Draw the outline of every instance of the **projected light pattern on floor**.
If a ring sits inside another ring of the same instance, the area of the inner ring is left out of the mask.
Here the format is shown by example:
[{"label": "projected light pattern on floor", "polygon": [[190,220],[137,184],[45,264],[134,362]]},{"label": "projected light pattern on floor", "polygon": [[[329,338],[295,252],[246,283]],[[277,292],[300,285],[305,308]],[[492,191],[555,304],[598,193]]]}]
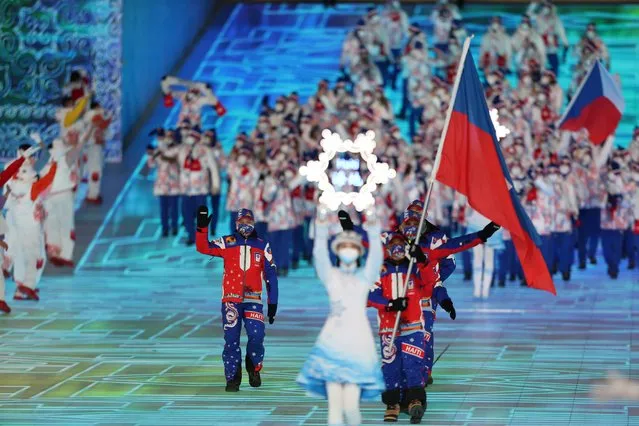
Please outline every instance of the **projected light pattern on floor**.
[{"label": "projected light pattern on floor", "polygon": [[[142,165],[133,177],[74,277],[44,277],[39,304],[13,302],[14,314],[0,318],[0,424],[17,425],[229,425],[318,425],[326,423],[326,403],[306,397],[294,381],[328,313],[325,291],[308,265],[280,281],[280,311],[276,323],[267,327],[266,354],[262,389],[251,389],[245,381],[239,394],[225,394],[221,355],[223,342],[219,301],[222,264],[183,246],[184,236],[161,239],[156,199],[152,195],[152,177]],[[639,424],[639,404],[612,403],[599,404],[589,398],[590,387],[611,368],[638,380],[634,325],[639,279],[623,266],[620,281],[610,283],[601,264],[584,272],[577,271],[571,284],[558,283],[559,297],[515,286],[495,290],[488,302],[473,301],[471,288],[455,274],[448,285],[459,314],[455,323],[441,313],[436,326],[436,354],[451,345],[435,367],[435,385],[429,388],[429,407],[424,424],[484,425],[616,425]],[[366,10],[366,5],[344,6],[328,11],[317,5],[277,6],[238,6],[192,76],[212,82],[230,113],[218,121],[211,112],[205,115],[206,126],[215,125],[227,149],[237,132],[254,125],[262,94],[278,95],[296,90],[304,97],[313,92],[318,79],[335,77],[342,37]],[[600,6],[596,13],[577,8],[562,13],[572,31],[594,16],[605,17],[608,26],[600,26],[600,32],[624,31],[629,40],[639,31],[630,20],[632,8],[604,15]],[[634,48],[622,43],[612,48],[613,68],[635,89]],[[364,424],[382,424],[383,407],[380,402],[363,404]],[[466,13],[471,31],[492,14],[484,8],[470,8]],[[508,9],[507,24],[515,24],[520,9]],[[423,23],[431,9],[419,6],[415,9]],[[221,217],[220,231],[228,230],[228,217]],[[177,109],[168,116],[166,125],[175,123]],[[636,111],[636,102],[626,99],[632,114]]]}]

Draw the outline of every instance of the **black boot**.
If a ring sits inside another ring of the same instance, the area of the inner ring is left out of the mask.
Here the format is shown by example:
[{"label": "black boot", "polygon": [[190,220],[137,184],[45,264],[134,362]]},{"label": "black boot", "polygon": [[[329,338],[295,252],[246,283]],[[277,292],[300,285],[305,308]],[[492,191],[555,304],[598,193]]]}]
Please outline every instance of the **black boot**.
[{"label": "black boot", "polygon": [[288,275],[288,268],[282,268],[280,271],[282,277],[287,277]]},{"label": "black boot", "polygon": [[514,282],[516,279],[516,275],[514,274],[510,274],[509,279],[510,282]]},{"label": "black boot", "polygon": [[175,227],[172,231],[172,235],[175,236],[179,235],[178,234],[178,229],[176,228]]},{"label": "black boot", "polygon": [[526,281],[525,280],[525,279],[521,281],[520,286],[523,287],[528,287],[528,285]]},{"label": "black boot", "polygon": [[465,272],[464,273],[464,281],[470,281],[472,278],[472,273],[471,271],[467,271]]},{"label": "black boot", "polygon": [[411,424],[417,424],[421,423],[422,418],[426,409],[426,393],[424,388],[411,388],[406,391],[406,398],[409,402],[408,406],[408,410]]},{"label": "black boot", "polygon": [[618,270],[610,270],[609,274],[611,279],[616,280],[618,277]]},{"label": "black boot", "polygon": [[162,238],[164,238],[168,237],[169,233],[168,230],[163,230],[162,233]]},{"label": "black boot", "polygon": [[400,409],[400,397],[401,397],[399,389],[393,389],[393,390],[382,392],[382,401],[387,407],[384,416],[384,422],[397,422],[399,417]]},{"label": "black boot", "polygon": [[571,277],[571,275],[570,271],[565,271],[567,272],[563,272],[562,275],[563,281],[570,281]]},{"label": "black boot", "polygon": [[579,269],[581,270],[585,270],[586,268],[586,262],[584,261],[580,261],[579,265]]},{"label": "black boot", "polygon": [[261,379],[259,370],[253,364],[248,354],[247,354],[245,358],[245,364],[246,368],[249,378],[249,382],[250,386],[256,388],[261,386]]},{"label": "black boot", "polygon": [[630,270],[634,270],[636,266],[636,264],[634,260],[633,261],[629,261],[628,265],[628,269]]},{"label": "black boot", "polygon": [[226,388],[226,392],[239,392],[242,378],[242,375],[241,368],[238,368],[238,370],[235,376],[232,380],[228,381],[227,380]]},{"label": "black boot", "polygon": [[297,261],[293,261],[291,267],[293,270],[297,270],[299,266],[299,261],[295,260]]},{"label": "black boot", "polygon": [[556,261],[553,265],[551,273],[551,275],[553,275],[557,274],[559,270],[557,262]]},{"label": "black boot", "polygon": [[499,282],[499,287],[503,287],[501,288],[505,287],[505,279],[500,279]]},{"label": "black boot", "polygon": [[590,264],[595,265],[597,264],[597,261],[595,257],[594,256],[589,258],[590,262]]}]

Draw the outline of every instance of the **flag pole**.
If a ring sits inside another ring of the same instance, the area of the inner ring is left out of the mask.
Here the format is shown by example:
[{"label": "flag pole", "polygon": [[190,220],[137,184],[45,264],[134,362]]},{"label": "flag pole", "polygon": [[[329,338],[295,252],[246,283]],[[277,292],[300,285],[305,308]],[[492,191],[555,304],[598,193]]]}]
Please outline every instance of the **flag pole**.
[{"label": "flag pole", "polygon": [[[451,117],[455,99],[457,94],[465,61],[470,47],[470,43],[474,35],[466,38],[464,42],[455,80],[449,103],[446,117],[437,153],[429,181],[429,184],[426,196],[414,245],[418,247],[426,217],[427,210],[435,182],[435,177],[440,164],[443,146]],[[400,297],[405,297],[409,280],[415,263],[415,259],[411,257],[401,293]],[[389,347],[393,347],[394,342],[397,335],[401,314],[401,312],[397,312],[396,318],[394,327],[390,342]]]},{"label": "flag pole", "polygon": [[581,91],[586,82],[599,62],[599,57],[598,56],[593,65],[585,76],[576,90],[571,100],[566,108],[563,113],[560,119],[557,121],[556,125],[557,129],[560,125],[560,124],[565,118]]}]

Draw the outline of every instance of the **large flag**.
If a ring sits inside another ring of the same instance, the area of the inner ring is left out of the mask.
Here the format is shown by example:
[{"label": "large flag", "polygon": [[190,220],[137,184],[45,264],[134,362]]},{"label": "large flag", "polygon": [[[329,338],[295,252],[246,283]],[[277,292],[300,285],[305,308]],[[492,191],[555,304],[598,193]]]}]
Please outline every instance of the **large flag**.
[{"label": "large flag", "polygon": [[531,221],[525,212],[515,191],[497,139],[480,80],[469,50],[470,38],[466,38],[445,126],[434,167],[433,176],[438,180],[466,196],[472,208],[509,231],[529,286],[556,294],[553,282],[539,248],[541,241]]},{"label": "large flag", "polygon": [[590,140],[597,145],[603,143],[616,129],[620,121],[625,108],[625,104],[620,87],[611,75],[599,61],[595,61],[593,66],[585,77],[559,122],[559,128],[563,130],[576,131],[584,128],[588,130]]}]

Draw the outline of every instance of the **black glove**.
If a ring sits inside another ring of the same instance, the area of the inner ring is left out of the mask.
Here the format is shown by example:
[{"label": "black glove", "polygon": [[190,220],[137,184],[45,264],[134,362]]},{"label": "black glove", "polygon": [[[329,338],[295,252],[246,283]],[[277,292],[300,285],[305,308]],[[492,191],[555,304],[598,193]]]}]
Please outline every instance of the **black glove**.
[{"label": "black glove", "polygon": [[273,324],[275,320],[275,316],[277,311],[277,304],[268,304],[268,310],[267,317],[268,315],[269,324]]},{"label": "black glove", "polygon": [[203,205],[198,208],[197,219],[197,227],[200,228],[208,228],[212,216],[208,216],[208,208]]},{"label": "black glove", "polygon": [[490,222],[490,223],[477,233],[479,238],[485,243],[492,235],[500,229],[500,226],[498,225],[494,222]]},{"label": "black glove", "polygon": [[407,307],[408,300],[404,297],[400,297],[402,298],[398,298],[390,300],[387,305],[385,309],[387,312],[391,312],[404,311]]},{"label": "black glove", "polygon": [[566,61],[569,48],[569,46],[564,46],[562,54],[562,63],[565,63]]},{"label": "black glove", "polygon": [[448,298],[441,301],[440,306],[448,313],[449,313],[451,320],[455,320],[456,316],[456,312],[451,299],[449,298]]},{"label": "black glove", "polygon": [[409,253],[410,256],[416,259],[417,263],[428,263],[429,261],[428,257],[426,255],[423,251],[421,247],[414,244],[410,246]]},{"label": "black glove", "polygon": [[338,213],[339,220],[343,230],[346,231],[353,231],[354,229],[354,225],[349,215],[346,211],[342,210],[341,209]]}]

